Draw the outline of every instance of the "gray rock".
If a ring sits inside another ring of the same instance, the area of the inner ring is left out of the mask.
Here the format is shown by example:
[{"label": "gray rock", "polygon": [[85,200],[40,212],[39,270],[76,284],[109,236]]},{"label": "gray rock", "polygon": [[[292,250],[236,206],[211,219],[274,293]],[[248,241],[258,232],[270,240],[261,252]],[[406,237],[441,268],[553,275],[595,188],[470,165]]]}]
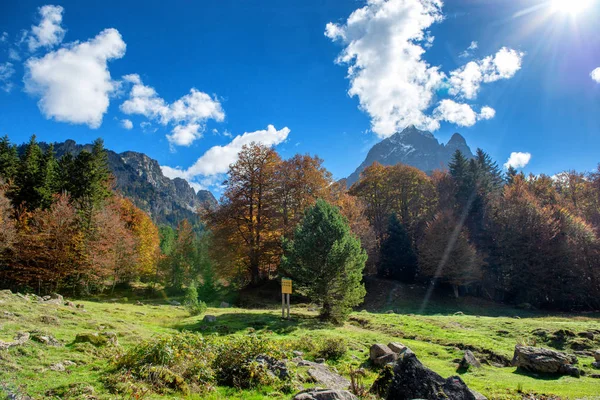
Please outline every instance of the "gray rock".
[{"label": "gray rock", "polygon": [[395,353],[399,354],[402,353],[408,349],[406,346],[401,343],[397,342],[389,342],[387,346],[389,349]]},{"label": "gray rock", "polygon": [[49,315],[44,315],[40,317],[40,321],[45,324],[52,325],[60,325],[60,321],[58,317]]},{"label": "gray rock", "polygon": [[375,365],[382,366],[389,363],[398,360],[398,354],[390,349],[391,348],[387,346],[382,344],[373,344],[370,349],[370,359]]},{"label": "gray rock", "polygon": [[82,304],[78,304],[77,303],[76,308],[80,309],[84,309],[84,305]]},{"label": "gray rock", "polygon": [[202,321],[206,323],[212,323],[216,322],[217,319],[216,316],[212,315],[205,315]]},{"label": "gray rock", "polygon": [[29,339],[31,335],[27,332],[18,332],[14,338],[15,339],[11,342],[6,342],[0,341],[0,350],[7,350],[7,349],[25,344]]},{"label": "gray rock", "polygon": [[438,374],[423,365],[412,351],[409,350],[404,352],[396,363],[393,369],[393,377],[388,389],[386,399],[390,400],[399,399],[421,399],[440,400],[444,399],[461,400],[483,400],[486,398],[478,393],[469,389],[459,376],[454,376],[444,379]]},{"label": "gray rock", "polygon": [[32,332],[31,335],[31,339],[42,344],[49,346],[58,347],[62,347],[63,345],[64,344],[51,335],[44,334],[39,332]]},{"label": "gray rock", "polygon": [[43,299],[45,304],[49,304],[62,305],[64,304],[64,299],[62,295],[55,293],[54,293],[49,296],[44,296]]},{"label": "gray rock", "polygon": [[171,303],[170,304],[174,306],[179,306],[182,304],[179,301],[173,300],[169,302]]},{"label": "gray rock", "polygon": [[342,390],[322,389],[315,388],[303,391],[299,393],[294,396],[293,400],[358,400],[358,397],[346,390]]},{"label": "gray rock", "polygon": [[62,372],[64,372],[66,369],[64,365],[64,364],[59,362],[59,363],[54,364],[49,366],[49,369],[53,371]]},{"label": "gray rock", "polygon": [[321,364],[325,363],[325,359],[323,358],[316,358],[315,361],[316,363]]},{"label": "gray rock", "polygon": [[596,369],[600,369],[600,361],[595,361],[597,362],[594,362],[591,364],[593,368],[594,367]]},{"label": "gray rock", "polygon": [[459,368],[462,369],[467,369],[470,367],[481,368],[481,365],[479,361],[470,350],[466,350],[459,364]]},{"label": "gray rock", "polygon": [[69,301],[68,301],[64,303],[65,306],[74,308],[75,306],[75,304],[73,302]]},{"label": "gray rock", "polygon": [[593,355],[595,359],[595,361],[600,362],[600,350],[596,350]]},{"label": "gray rock", "polygon": [[350,386],[350,381],[342,376],[332,371],[325,365],[303,360],[296,364],[300,367],[309,367],[307,371],[308,375],[316,384],[327,388],[339,390],[347,390]]},{"label": "gray rock", "polygon": [[256,362],[265,366],[271,374],[281,380],[289,379],[290,375],[289,370],[285,362],[276,359],[265,355],[260,355],[255,358]]},{"label": "gray rock", "polygon": [[230,306],[230,304],[226,302],[224,302],[224,301],[220,303],[219,307],[222,308],[229,308]]},{"label": "gray rock", "polygon": [[117,346],[119,345],[118,340],[117,334],[115,332],[109,331],[104,332],[100,333],[101,336],[105,337],[110,345]]},{"label": "gray rock", "polygon": [[551,373],[564,374],[579,377],[580,373],[578,369],[574,366],[578,361],[576,356],[548,349],[528,346],[516,346],[512,363],[512,365],[528,371],[542,373]]},{"label": "gray rock", "polygon": [[301,357],[305,354],[301,351],[296,351],[296,350],[292,352],[293,355],[297,357]]}]

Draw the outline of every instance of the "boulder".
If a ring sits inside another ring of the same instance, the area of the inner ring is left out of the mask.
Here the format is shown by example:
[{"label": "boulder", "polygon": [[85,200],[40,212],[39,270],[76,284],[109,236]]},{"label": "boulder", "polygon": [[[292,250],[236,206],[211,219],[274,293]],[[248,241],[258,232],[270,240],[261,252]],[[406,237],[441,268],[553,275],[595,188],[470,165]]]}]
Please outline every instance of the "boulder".
[{"label": "boulder", "polygon": [[219,307],[222,308],[229,308],[230,306],[230,304],[226,302],[222,301],[224,302],[221,302]]},{"label": "boulder", "polygon": [[285,362],[276,359],[265,355],[260,355],[255,358],[256,362],[266,367],[270,374],[277,378],[282,380],[287,379],[291,376],[288,368]]},{"label": "boulder", "polygon": [[62,295],[55,293],[54,293],[49,296],[44,296],[43,301],[46,304],[50,304],[63,305],[64,303],[64,299]]},{"label": "boulder", "polygon": [[75,306],[75,304],[74,303],[70,301],[66,301],[64,304],[65,306],[74,308]]},{"label": "boulder", "polygon": [[64,365],[64,364],[59,362],[59,363],[54,364],[49,366],[49,369],[53,371],[62,372],[64,372],[66,369]]},{"label": "boulder", "polygon": [[358,400],[358,397],[346,390],[324,389],[314,388],[312,389],[308,389],[299,393],[294,396],[293,400]]},{"label": "boulder", "polygon": [[576,356],[548,349],[528,346],[522,346],[516,345],[512,365],[528,371],[542,373],[551,373],[569,375],[579,377],[580,373],[578,369],[574,366],[578,361]]},{"label": "boulder", "polygon": [[389,342],[387,346],[389,349],[395,353],[400,354],[407,350],[407,347],[401,343],[397,342]]},{"label": "boulder", "polygon": [[84,309],[84,305],[82,304],[78,304],[77,303],[76,308],[80,309]]},{"label": "boulder", "polygon": [[31,339],[42,344],[49,346],[58,347],[62,347],[63,345],[62,343],[51,335],[49,335],[39,332],[32,332],[31,335]]},{"label": "boulder", "polygon": [[174,306],[181,306],[181,303],[179,301],[173,300],[169,302],[171,303],[170,304]]},{"label": "boulder", "polygon": [[600,369],[600,361],[596,361],[598,362],[594,362],[591,364],[593,368],[598,369]]},{"label": "boulder", "polygon": [[109,331],[105,331],[107,332],[102,332],[100,335],[106,338],[108,342],[108,344],[115,346],[118,346],[119,343],[118,342],[117,334],[115,332]]},{"label": "boulder", "polygon": [[98,347],[106,345],[109,343],[109,339],[106,337],[97,333],[81,333],[77,334],[74,343],[90,343],[95,346]]},{"label": "boulder", "polygon": [[212,315],[205,315],[202,321],[206,323],[213,323],[217,321],[216,316]]},{"label": "boulder", "polygon": [[597,350],[595,351],[593,356],[594,356],[596,362],[600,362],[600,350]]},{"label": "boulder", "polygon": [[463,356],[463,357],[459,363],[459,368],[462,369],[469,369],[469,367],[481,368],[481,365],[479,361],[470,350],[466,350]]},{"label": "boulder", "polygon": [[59,317],[47,315],[44,315],[40,317],[40,321],[45,324],[54,325],[59,325],[60,323]]},{"label": "boulder", "polygon": [[478,393],[469,389],[459,376],[454,376],[444,379],[438,374],[423,365],[412,351],[409,350],[404,352],[396,363],[393,369],[393,377],[387,391],[386,399],[390,400],[397,399],[425,399],[440,400],[444,399],[463,400],[483,400],[486,398]]},{"label": "boulder", "polygon": [[297,357],[301,357],[305,354],[301,351],[294,350],[293,352],[292,350],[292,354]]},{"label": "boulder", "polygon": [[18,332],[14,338],[15,339],[11,342],[6,342],[0,341],[0,350],[7,350],[7,349],[25,344],[29,339],[31,335],[27,332]]},{"label": "boulder", "polygon": [[399,355],[393,351],[388,346],[381,344],[373,344],[370,349],[370,359],[373,364],[380,366],[386,365],[388,363],[396,361]]},{"label": "boulder", "polygon": [[303,360],[296,364],[300,367],[309,367],[307,373],[313,382],[314,382],[318,385],[331,389],[342,390],[347,390],[350,386],[350,381],[342,376],[332,371],[324,364],[320,364],[313,362]]}]

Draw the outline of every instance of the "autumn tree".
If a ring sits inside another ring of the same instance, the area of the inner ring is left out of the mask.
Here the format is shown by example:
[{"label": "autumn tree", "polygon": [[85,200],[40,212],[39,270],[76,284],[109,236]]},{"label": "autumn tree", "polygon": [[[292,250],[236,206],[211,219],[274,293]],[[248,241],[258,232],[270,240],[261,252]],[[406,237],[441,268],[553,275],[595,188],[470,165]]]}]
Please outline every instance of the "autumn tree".
[{"label": "autumn tree", "polygon": [[149,215],[137,207],[129,200],[122,197],[115,199],[119,208],[120,216],[126,227],[133,235],[135,239],[135,251],[137,255],[135,275],[140,277],[148,278],[156,274],[160,249],[160,241],[158,229],[151,219]]},{"label": "autumn tree", "polygon": [[9,199],[5,195],[4,183],[0,180],[0,266],[3,265],[9,255],[8,251],[12,249],[16,238],[16,231],[15,222],[12,217],[12,210]]},{"label": "autumn tree", "polygon": [[477,282],[481,279],[483,260],[475,248],[469,241],[468,235],[462,224],[458,221],[450,211],[445,211],[437,214],[435,218],[428,225],[419,247],[419,268],[422,276],[449,284],[453,287],[456,297],[459,293],[459,287],[468,285]]},{"label": "autumn tree", "polygon": [[70,204],[67,196],[60,196],[47,210],[39,209],[32,211],[22,210],[18,219],[18,233],[15,246],[16,250],[11,258],[9,267],[4,271],[8,276],[4,276],[20,286],[24,286],[34,289],[39,292],[50,290],[57,290],[64,284],[65,279],[81,269],[84,258],[83,238],[80,230],[77,212]]},{"label": "autumn tree", "polygon": [[278,202],[276,198],[276,171],[281,159],[274,150],[266,146],[254,143],[243,147],[238,156],[238,161],[230,166],[226,186],[221,205],[216,211],[208,214],[208,225],[215,235],[223,234],[229,236],[228,240],[237,242],[241,247],[242,254],[241,263],[247,274],[251,283],[256,284],[276,270],[281,253],[280,240],[282,233],[281,226],[278,222]]},{"label": "autumn tree", "polygon": [[301,219],[306,208],[313,205],[318,198],[327,198],[329,194],[329,187],[332,183],[331,173],[322,166],[323,160],[317,157],[312,157],[308,155],[296,155],[290,159],[279,162],[275,169],[275,200],[277,201],[281,222],[284,237],[289,238],[292,234],[296,226]]},{"label": "autumn tree", "polygon": [[361,247],[360,242],[351,232],[347,221],[341,214],[338,208],[320,199],[315,205],[307,209],[303,219],[296,229],[293,240],[285,242],[285,251],[282,261],[282,269],[284,273],[293,278],[298,288],[314,301],[322,303],[321,316],[325,319],[340,323],[345,320],[353,307],[362,302],[366,292],[361,280],[367,256]]}]

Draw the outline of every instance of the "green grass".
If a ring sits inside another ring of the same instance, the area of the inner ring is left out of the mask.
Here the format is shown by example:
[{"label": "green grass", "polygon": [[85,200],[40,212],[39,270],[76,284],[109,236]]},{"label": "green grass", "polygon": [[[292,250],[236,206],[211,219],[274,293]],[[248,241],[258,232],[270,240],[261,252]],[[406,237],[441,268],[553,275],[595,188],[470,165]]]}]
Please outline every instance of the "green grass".
[{"label": "green grass", "polygon": [[[196,331],[206,335],[245,335],[252,332],[290,343],[300,350],[307,349],[327,337],[343,338],[347,341],[349,350],[341,359],[327,362],[345,374],[367,362],[369,348],[372,344],[399,341],[410,347],[424,364],[445,377],[457,374],[455,359],[460,358],[464,348],[471,348],[480,359],[493,361],[510,360],[516,343],[527,343],[545,346],[553,345],[571,351],[572,341],[600,349],[600,330],[594,341],[577,337],[563,343],[542,340],[531,332],[539,328],[551,333],[564,329],[577,333],[600,329],[598,316],[544,315],[501,307],[467,307],[466,303],[444,307],[436,299],[419,315],[414,314],[420,305],[406,303],[405,296],[386,298],[380,306],[382,310],[405,308],[407,313],[392,314],[363,311],[353,313],[345,326],[334,326],[322,322],[304,306],[292,306],[292,320],[282,320],[279,309],[208,308],[207,314],[217,315],[217,322],[212,325],[202,324],[202,316],[192,317],[181,307],[167,306],[165,299],[152,304],[140,306],[131,303],[75,301],[85,306],[84,311],[64,306],[42,305],[11,296],[0,298],[0,340],[10,341],[17,331],[41,330],[52,335],[64,343],[65,347],[50,347],[31,341],[23,346],[0,353],[0,383],[14,391],[19,390],[36,398],[66,398],[65,391],[70,385],[79,384],[84,388],[90,386],[98,398],[115,398],[102,383],[110,368],[110,360],[120,350],[112,348],[97,348],[72,343],[77,333],[111,331],[116,332],[121,346],[126,349],[144,339],[185,330]],[[481,369],[460,374],[461,378],[472,388],[493,399],[520,399],[519,388],[524,392],[558,396],[562,398],[600,398],[600,379],[590,378],[590,374],[599,372],[591,368],[592,357],[579,356],[579,365],[588,375],[582,378],[529,375],[517,372],[514,367],[498,367],[486,365]],[[241,391],[230,388],[220,387],[203,398],[213,399],[228,398],[248,399],[291,398],[269,388]],[[77,363],[65,372],[49,371],[48,366],[68,359]],[[60,320],[60,325],[46,325],[39,321],[42,315],[57,316]],[[364,382],[369,385],[376,377],[376,371],[369,371]],[[2,318],[4,310],[17,314],[14,319]],[[458,305],[465,315],[453,315]],[[145,398],[169,398],[148,393]],[[315,352],[307,351],[307,358],[315,357]]]}]

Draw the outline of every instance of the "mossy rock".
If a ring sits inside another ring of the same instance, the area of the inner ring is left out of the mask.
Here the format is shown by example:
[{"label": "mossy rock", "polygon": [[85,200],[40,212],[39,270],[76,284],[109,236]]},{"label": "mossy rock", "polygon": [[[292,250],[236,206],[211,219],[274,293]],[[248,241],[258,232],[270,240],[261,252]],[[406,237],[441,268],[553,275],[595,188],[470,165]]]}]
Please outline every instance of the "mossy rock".
[{"label": "mossy rock", "polygon": [[99,335],[98,333],[82,333],[78,334],[77,333],[74,343],[90,343],[95,346],[99,347],[107,345],[109,341],[107,337]]}]

